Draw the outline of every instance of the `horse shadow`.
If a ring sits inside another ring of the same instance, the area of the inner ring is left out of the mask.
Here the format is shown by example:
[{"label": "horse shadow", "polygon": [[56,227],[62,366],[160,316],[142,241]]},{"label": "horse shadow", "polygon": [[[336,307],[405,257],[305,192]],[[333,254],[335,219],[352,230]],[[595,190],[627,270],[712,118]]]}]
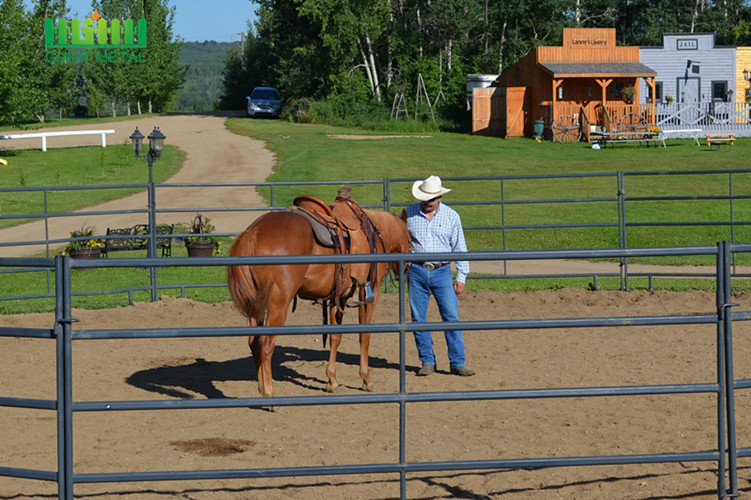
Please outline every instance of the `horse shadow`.
[{"label": "horse shadow", "polygon": [[[253,357],[249,355],[244,357],[227,361],[208,361],[202,358],[196,358],[194,362],[180,365],[157,367],[138,371],[126,378],[126,383],[142,390],[170,397],[184,399],[195,399],[197,394],[209,398],[229,398],[215,384],[223,382],[258,382]],[[325,369],[321,370],[322,377],[311,377],[300,372],[290,366],[302,362],[321,363],[322,367],[328,362],[329,351],[286,346],[276,346],[272,360],[272,371],[275,382],[289,382],[306,389],[325,392]],[[384,358],[370,356],[370,368],[390,368],[399,369],[399,364],[390,362]],[[359,355],[339,352],[337,356],[337,364],[345,364],[359,366]]]}]

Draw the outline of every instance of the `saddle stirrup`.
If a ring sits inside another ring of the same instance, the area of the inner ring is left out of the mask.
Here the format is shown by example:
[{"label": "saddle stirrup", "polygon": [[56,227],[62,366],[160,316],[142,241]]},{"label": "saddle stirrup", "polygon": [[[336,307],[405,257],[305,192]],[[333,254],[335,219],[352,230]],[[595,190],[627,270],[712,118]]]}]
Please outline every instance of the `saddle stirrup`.
[{"label": "saddle stirrup", "polygon": [[360,285],[359,296],[359,300],[354,301],[351,303],[355,306],[360,305],[365,305],[372,304],[375,300],[375,296],[372,289],[369,281],[365,281]]}]

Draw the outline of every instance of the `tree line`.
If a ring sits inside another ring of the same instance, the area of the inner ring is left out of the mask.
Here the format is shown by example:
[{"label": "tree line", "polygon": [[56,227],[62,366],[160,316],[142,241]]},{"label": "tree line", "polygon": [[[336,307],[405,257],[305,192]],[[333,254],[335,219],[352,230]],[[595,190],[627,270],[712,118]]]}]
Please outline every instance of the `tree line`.
[{"label": "tree line", "polygon": [[[330,112],[339,116],[376,109],[387,115],[400,95],[410,107],[418,104],[433,106],[437,114],[450,120],[466,120],[465,86],[467,73],[498,74],[540,45],[560,45],[563,27],[615,27],[618,41],[624,45],[661,45],[664,32],[715,32],[718,45],[751,46],[751,5],[742,0],[515,0],[255,0],[257,18],[242,44],[231,46],[224,63],[222,91],[218,106],[223,109],[240,109],[254,86],[274,86],[294,102],[324,104]],[[189,102],[180,102],[179,90],[188,69],[179,62],[183,40],[173,36],[174,15],[180,4],[170,8],[167,0],[94,0],[90,6],[106,19],[147,19],[148,47],[140,50],[140,62],[103,62],[92,57],[85,61],[60,59],[51,62],[43,40],[44,19],[65,19],[70,15],[65,0],[34,0],[28,10],[22,0],[1,0],[0,5],[0,48],[0,123],[15,124],[44,119],[49,114],[98,116],[163,111],[192,106]],[[197,66],[194,77],[205,80],[215,77]],[[194,99],[212,110],[216,105]],[[243,11],[227,15],[247,15]]]},{"label": "tree line", "polygon": [[[219,101],[223,88],[222,84],[223,78],[224,63],[228,50],[232,47],[240,47],[240,41],[232,42],[202,41],[204,42],[184,42],[179,60],[180,64],[186,69],[183,83],[178,91],[179,97],[170,110],[177,112],[206,112],[219,109]],[[244,98],[233,105],[230,109],[242,109],[246,103]]]},{"label": "tree line", "polygon": [[[184,70],[178,63],[182,42],[179,38],[173,40],[172,28],[174,21],[175,7],[169,7],[167,0],[104,0],[92,1],[91,12],[97,11],[108,22],[114,19],[145,19],[147,23],[147,47],[129,50],[121,48],[48,48],[45,44],[45,20],[52,19],[56,26],[61,19],[69,20],[69,10],[65,0],[34,0],[30,8],[26,8],[22,0],[1,0],[0,5],[0,45],[3,49],[3,55],[0,59],[0,123],[14,125],[43,120],[52,113],[61,116],[81,115],[98,116],[105,113],[114,117],[121,114],[164,111],[176,97],[177,90],[183,79]],[[56,40],[64,45],[67,41]]]},{"label": "tree line", "polygon": [[276,86],[287,97],[303,97],[341,104],[341,113],[365,101],[391,108],[399,94],[414,102],[422,94],[448,118],[466,117],[465,86],[467,73],[498,74],[540,45],[561,45],[563,27],[615,28],[618,42],[623,45],[662,45],[662,34],[668,32],[715,32],[718,45],[747,46],[751,41],[751,6],[742,0],[578,0],[321,0],[257,0],[257,19],[246,37],[244,48],[230,53],[226,61],[223,106],[232,107],[254,86]]}]

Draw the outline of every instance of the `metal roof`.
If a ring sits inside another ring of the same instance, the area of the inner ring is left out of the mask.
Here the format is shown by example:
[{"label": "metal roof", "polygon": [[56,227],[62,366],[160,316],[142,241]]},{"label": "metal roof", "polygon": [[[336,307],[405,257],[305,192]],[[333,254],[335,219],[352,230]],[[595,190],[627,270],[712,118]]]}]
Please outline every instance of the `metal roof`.
[{"label": "metal roof", "polygon": [[592,77],[657,77],[657,72],[641,63],[634,62],[543,62],[538,64],[555,78]]}]

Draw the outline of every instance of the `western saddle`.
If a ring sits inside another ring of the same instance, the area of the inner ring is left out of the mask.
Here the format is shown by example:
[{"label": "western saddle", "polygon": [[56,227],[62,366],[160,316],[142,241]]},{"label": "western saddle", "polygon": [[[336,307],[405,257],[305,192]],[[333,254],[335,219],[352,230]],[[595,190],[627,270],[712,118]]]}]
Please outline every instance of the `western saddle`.
[{"label": "western saddle", "polygon": [[[294,199],[292,206],[286,208],[287,211],[301,215],[309,221],[318,244],[331,248],[338,254],[365,253],[378,253],[377,241],[380,237],[378,230],[365,212],[350,196],[351,188],[340,188],[333,204],[328,205],[316,197],[304,195]],[[352,307],[372,303],[375,299],[372,286],[378,286],[376,263],[335,263],[334,284],[330,294],[325,300],[331,300],[336,309],[337,320],[342,320],[344,306]],[[359,299],[349,302],[357,289]]]}]

